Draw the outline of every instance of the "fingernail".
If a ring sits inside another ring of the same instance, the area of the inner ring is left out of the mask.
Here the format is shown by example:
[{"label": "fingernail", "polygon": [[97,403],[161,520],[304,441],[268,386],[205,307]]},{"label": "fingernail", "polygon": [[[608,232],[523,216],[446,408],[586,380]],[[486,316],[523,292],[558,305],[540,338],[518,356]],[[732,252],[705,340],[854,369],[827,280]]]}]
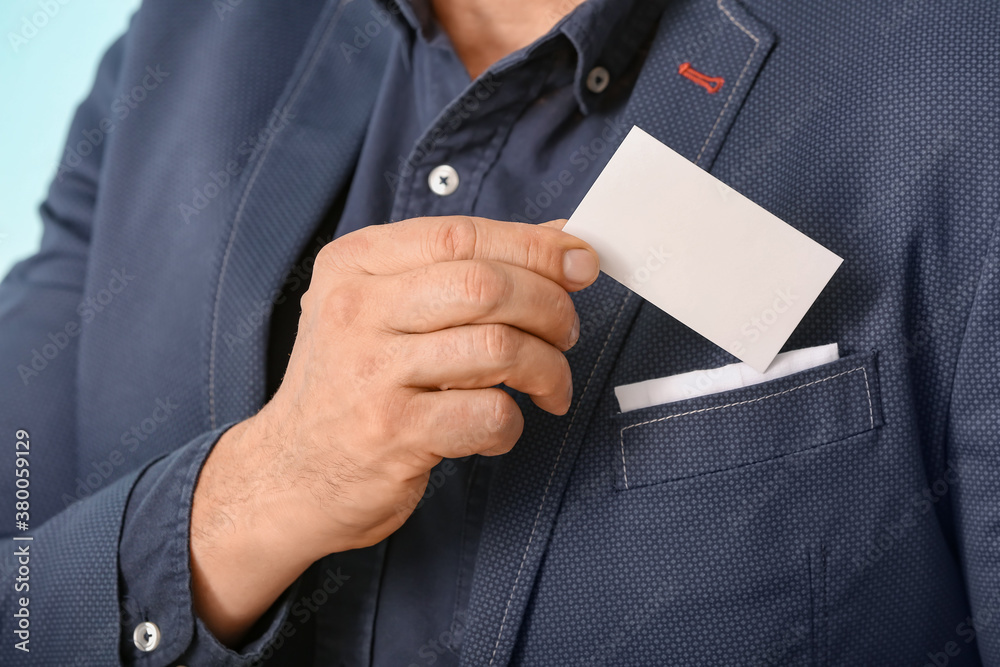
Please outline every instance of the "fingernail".
[{"label": "fingernail", "polygon": [[564,275],[566,279],[572,282],[580,284],[588,284],[592,282],[596,279],[599,269],[598,263],[594,255],[589,251],[582,249],[570,249],[564,255],[563,263],[564,269]]},{"label": "fingernail", "polygon": [[579,338],[580,332],[580,323],[579,316],[575,314],[575,320],[570,334],[569,345],[570,348],[574,346],[577,342]]}]

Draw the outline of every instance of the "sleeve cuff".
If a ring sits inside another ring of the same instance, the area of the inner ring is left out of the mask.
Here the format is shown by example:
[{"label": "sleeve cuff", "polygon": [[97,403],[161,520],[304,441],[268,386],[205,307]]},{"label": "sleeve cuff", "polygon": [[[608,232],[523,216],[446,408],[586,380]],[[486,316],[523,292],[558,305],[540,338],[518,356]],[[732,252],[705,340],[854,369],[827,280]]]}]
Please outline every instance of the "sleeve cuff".
[{"label": "sleeve cuff", "polygon": [[[121,650],[124,664],[146,667],[163,667],[183,658],[184,663],[239,666],[259,664],[283,642],[290,624],[287,619],[297,583],[279,599],[255,627],[255,633],[239,652],[222,645],[194,614],[191,591],[190,546],[190,525],[194,488],[203,465],[216,442],[232,423],[203,435],[148,467],[133,488],[126,510],[119,550],[121,596]],[[140,635],[147,637],[150,650],[142,651],[132,635],[141,625]]]}]

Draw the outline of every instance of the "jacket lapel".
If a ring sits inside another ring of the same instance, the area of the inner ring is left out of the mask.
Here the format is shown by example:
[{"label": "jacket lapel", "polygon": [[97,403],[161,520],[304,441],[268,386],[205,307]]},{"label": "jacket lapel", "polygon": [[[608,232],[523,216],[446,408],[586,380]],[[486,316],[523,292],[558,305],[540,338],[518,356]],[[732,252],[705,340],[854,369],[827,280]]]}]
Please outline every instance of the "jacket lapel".
[{"label": "jacket lapel", "polygon": [[[517,447],[499,462],[493,479],[473,583],[461,660],[461,665],[506,665],[511,659],[529,599],[576,455],[608,376],[642,300],[603,274],[596,284],[573,298],[581,318],[581,341],[567,355],[573,369],[575,399],[567,417],[555,417],[542,412],[525,399],[518,402],[525,414],[525,431]],[[625,112],[627,125],[636,124],[705,169],[710,169],[775,39],[768,29],[748,14],[735,0],[679,0],[668,2],[642,72]]]},{"label": "jacket lapel", "polygon": [[219,262],[219,276],[208,318],[208,417],[212,428],[250,415],[264,402],[265,360],[268,323],[274,300],[289,270],[336,194],[349,184],[393,39],[389,28],[357,49],[354,28],[372,21],[370,2],[331,0],[326,6],[286,88],[267,123],[272,132],[253,168],[246,170]]}]

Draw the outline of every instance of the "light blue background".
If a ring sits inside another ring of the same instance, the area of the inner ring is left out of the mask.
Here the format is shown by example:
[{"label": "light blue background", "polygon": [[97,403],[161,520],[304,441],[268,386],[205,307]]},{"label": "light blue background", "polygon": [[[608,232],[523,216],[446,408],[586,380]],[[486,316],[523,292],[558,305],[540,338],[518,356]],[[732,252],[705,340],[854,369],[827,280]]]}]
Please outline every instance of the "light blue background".
[{"label": "light blue background", "polygon": [[[61,0],[2,0],[0,11],[0,171],[0,275],[5,275],[14,262],[32,253],[38,245],[41,229],[38,208],[56,171],[73,113],[91,87],[98,62],[105,49],[126,29],[128,18],[139,5],[139,0]],[[33,16],[40,27],[25,43],[12,44],[11,35],[31,35],[31,28],[25,28],[24,19],[31,24]]]}]

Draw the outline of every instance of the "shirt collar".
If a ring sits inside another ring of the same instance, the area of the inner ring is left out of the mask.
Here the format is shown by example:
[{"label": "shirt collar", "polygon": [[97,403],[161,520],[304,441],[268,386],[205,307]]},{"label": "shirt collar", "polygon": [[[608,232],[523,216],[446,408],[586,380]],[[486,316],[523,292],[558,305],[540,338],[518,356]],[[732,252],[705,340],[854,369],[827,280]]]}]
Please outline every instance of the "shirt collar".
[{"label": "shirt collar", "polygon": [[[539,45],[562,35],[569,40],[576,52],[576,66],[574,76],[574,90],[581,112],[587,114],[599,93],[592,92],[587,85],[587,79],[592,69],[599,66],[608,70],[612,84],[618,75],[622,74],[635,57],[644,40],[662,13],[665,0],[586,0],[558,22],[549,32],[524,50],[529,52],[536,50]],[[419,37],[430,43],[448,44],[447,38],[436,24],[429,0],[381,0],[401,28],[408,46],[404,57],[408,58],[414,39]]]},{"label": "shirt collar", "polygon": [[589,90],[587,83],[588,77],[594,68],[600,66],[608,71],[612,83],[621,75],[636,56],[646,36],[662,12],[663,2],[651,0],[587,0],[564,18],[554,29],[565,35],[574,46],[577,57],[574,85],[576,97],[582,112],[586,114],[599,94]]}]

